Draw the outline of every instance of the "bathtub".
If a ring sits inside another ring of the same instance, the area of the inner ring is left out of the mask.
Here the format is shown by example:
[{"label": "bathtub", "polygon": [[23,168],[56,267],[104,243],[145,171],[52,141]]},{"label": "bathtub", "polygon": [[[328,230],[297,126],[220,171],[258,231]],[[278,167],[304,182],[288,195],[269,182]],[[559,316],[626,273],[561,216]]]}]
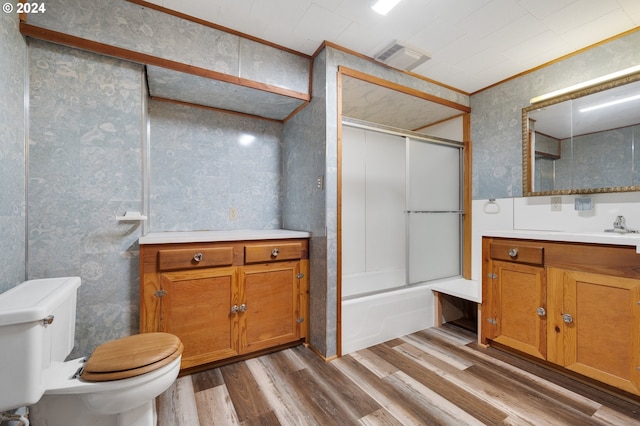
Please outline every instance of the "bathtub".
[{"label": "bathtub", "polygon": [[349,298],[369,293],[379,292],[397,287],[404,287],[406,280],[406,273],[404,269],[389,269],[383,270],[349,274],[342,277],[342,298]]},{"label": "bathtub", "polygon": [[428,283],[369,295],[348,297],[342,301],[342,351],[343,355],[395,338],[434,326],[434,295]]}]

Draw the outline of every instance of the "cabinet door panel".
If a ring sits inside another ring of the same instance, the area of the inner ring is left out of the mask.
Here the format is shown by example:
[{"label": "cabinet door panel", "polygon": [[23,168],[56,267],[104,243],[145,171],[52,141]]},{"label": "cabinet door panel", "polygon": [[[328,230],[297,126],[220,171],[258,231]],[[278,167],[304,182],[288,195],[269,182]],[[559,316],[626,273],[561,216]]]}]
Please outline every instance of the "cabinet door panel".
[{"label": "cabinet door panel", "polygon": [[538,308],[546,308],[546,284],[544,268],[499,261],[493,261],[495,278],[494,305],[496,323],[496,334],[495,341],[525,353],[544,359],[546,358],[546,316],[541,316],[537,313]]},{"label": "cabinet door panel", "polygon": [[[616,277],[598,274],[549,268],[556,282],[562,282],[563,291],[562,312],[554,321],[558,324],[564,339],[563,351],[561,360],[566,368],[636,394],[640,394],[640,352],[640,280]],[[561,314],[570,314],[572,322],[566,322],[561,318]]]},{"label": "cabinet door panel", "polygon": [[299,272],[299,262],[282,262],[278,263],[247,266],[239,268],[240,272],[240,299],[247,309],[239,314],[240,326],[240,353],[246,353],[294,341],[300,338],[298,325],[296,321],[300,314],[298,305],[299,283],[297,276]]},{"label": "cabinet door panel", "polygon": [[238,351],[237,330],[238,316],[231,313],[231,306],[237,303],[236,267],[168,273],[161,274],[161,286],[166,293],[161,300],[161,330],[177,335],[184,345],[181,368],[186,368],[237,355]]}]

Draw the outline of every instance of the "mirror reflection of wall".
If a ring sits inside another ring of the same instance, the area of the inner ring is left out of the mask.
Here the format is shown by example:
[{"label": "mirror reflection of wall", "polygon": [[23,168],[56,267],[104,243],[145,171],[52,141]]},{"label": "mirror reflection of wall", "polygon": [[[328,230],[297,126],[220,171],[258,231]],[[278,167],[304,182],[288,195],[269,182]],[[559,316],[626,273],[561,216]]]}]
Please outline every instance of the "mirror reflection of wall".
[{"label": "mirror reflection of wall", "polygon": [[570,146],[572,150],[571,166],[568,165],[570,159],[560,159],[557,166],[562,170],[572,169],[573,179],[566,174],[559,176],[558,184],[563,188],[569,188],[584,189],[602,187],[620,187],[638,185],[638,181],[634,173],[634,153],[637,153],[637,142],[640,135],[640,125],[635,125],[606,131],[581,135],[560,141],[563,146]]}]

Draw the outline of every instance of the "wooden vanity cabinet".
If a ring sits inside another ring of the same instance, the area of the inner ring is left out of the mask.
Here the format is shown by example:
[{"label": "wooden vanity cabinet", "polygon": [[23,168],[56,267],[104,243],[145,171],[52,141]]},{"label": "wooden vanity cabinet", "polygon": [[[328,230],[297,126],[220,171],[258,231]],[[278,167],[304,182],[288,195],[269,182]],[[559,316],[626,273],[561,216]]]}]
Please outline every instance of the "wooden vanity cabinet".
[{"label": "wooden vanity cabinet", "polygon": [[140,332],[164,331],[177,335],[185,346],[180,369],[188,369],[261,351],[291,343],[304,341],[308,335],[308,240],[278,240],[254,242],[196,243],[141,245],[141,287]]},{"label": "wooden vanity cabinet", "polygon": [[494,238],[484,237],[483,242],[483,300],[481,320],[481,342],[491,345],[495,342],[636,395],[640,395],[640,254],[636,253],[635,247]]}]

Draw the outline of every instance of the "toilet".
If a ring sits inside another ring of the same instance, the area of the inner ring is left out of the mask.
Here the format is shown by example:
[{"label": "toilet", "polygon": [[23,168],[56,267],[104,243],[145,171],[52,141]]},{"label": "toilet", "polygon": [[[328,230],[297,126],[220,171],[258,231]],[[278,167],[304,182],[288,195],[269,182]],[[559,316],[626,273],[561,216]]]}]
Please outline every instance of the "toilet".
[{"label": "toilet", "polygon": [[171,386],[179,374],[183,345],[177,337],[168,333],[145,333],[114,340],[98,346],[89,357],[65,361],[74,345],[77,291],[81,283],[79,276],[26,281],[0,295],[0,396],[0,413],[29,405],[29,421],[36,426],[113,426],[117,425],[138,426],[154,426],[157,420],[155,398]]}]

